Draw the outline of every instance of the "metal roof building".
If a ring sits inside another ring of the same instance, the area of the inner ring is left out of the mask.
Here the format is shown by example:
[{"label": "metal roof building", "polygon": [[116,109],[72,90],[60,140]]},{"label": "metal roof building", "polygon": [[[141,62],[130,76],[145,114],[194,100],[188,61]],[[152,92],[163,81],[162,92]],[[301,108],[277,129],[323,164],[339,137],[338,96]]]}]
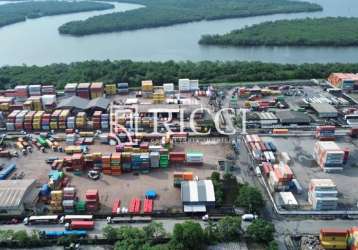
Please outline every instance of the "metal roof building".
[{"label": "metal roof building", "polygon": [[276,124],[278,123],[278,119],[276,115],[274,113],[270,112],[248,112],[246,115],[247,122],[248,124],[252,123],[256,123],[262,125],[271,125]]},{"label": "metal roof building", "polygon": [[327,103],[312,103],[310,104],[312,108],[318,115],[318,117],[323,118],[333,118],[338,116],[338,112],[336,108],[331,105]]},{"label": "metal roof building", "polygon": [[71,97],[63,99],[57,106],[57,108],[62,109],[74,109],[80,111],[93,111],[98,110],[105,111],[109,108],[110,100],[102,97],[90,100],[76,96],[71,96]]},{"label": "metal roof building", "polygon": [[0,213],[6,215],[21,215],[25,209],[30,209],[33,207],[37,200],[39,192],[39,189],[36,188],[36,183],[34,179],[25,179],[23,180],[4,180],[0,181]]},{"label": "metal roof building", "polygon": [[214,188],[213,184],[211,180],[200,180],[198,181],[185,181],[181,183],[181,197],[184,208],[184,212],[205,212],[208,207],[215,207],[215,195]]},{"label": "metal roof building", "polygon": [[302,125],[305,124],[309,124],[311,121],[310,117],[304,113],[296,111],[284,110],[280,111],[277,111],[276,114],[277,118],[279,119],[280,123],[285,125],[292,124],[298,124]]}]

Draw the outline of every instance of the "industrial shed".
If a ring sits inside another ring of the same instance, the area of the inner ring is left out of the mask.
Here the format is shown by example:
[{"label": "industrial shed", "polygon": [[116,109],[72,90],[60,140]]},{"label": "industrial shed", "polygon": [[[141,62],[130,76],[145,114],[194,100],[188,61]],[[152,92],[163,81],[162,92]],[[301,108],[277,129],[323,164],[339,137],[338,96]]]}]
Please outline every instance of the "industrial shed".
[{"label": "industrial shed", "polygon": [[90,100],[76,96],[71,96],[71,97],[63,99],[57,106],[57,108],[62,109],[70,109],[75,112],[85,111],[89,112],[100,111],[106,111],[108,108],[110,104],[110,100],[102,97]]},{"label": "industrial shed", "polygon": [[296,124],[301,125],[306,125],[310,124],[311,120],[309,116],[304,113],[296,111],[284,110],[280,111],[278,111],[277,110],[276,115],[280,123],[284,125]]},{"label": "industrial shed", "polygon": [[181,197],[184,209],[184,212],[190,212],[194,213],[199,212],[206,212],[207,208],[215,207],[215,195],[214,188],[213,184],[211,180],[202,180],[198,181],[186,181],[181,183]]},{"label": "industrial shed", "polygon": [[263,126],[265,126],[274,125],[278,123],[278,119],[276,115],[271,112],[249,112],[247,113],[246,114],[246,124],[257,124]]},{"label": "industrial shed", "polygon": [[318,117],[323,118],[334,118],[338,116],[338,112],[337,109],[330,104],[326,103],[312,103],[310,104],[313,110],[317,113]]},{"label": "industrial shed", "polygon": [[32,210],[36,204],[39,192],[39,189],[36,188],[36,183],[34,179],[26,179],[22,180],[4,180],[0,181],[0,214],[5,215],[21,215],[26,210]]}]

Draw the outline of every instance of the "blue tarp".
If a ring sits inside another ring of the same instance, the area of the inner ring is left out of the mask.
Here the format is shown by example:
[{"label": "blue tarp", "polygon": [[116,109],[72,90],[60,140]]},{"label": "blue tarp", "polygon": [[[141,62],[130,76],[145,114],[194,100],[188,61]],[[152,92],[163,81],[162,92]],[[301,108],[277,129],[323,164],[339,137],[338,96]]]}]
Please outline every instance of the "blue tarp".
[{"label": "blue tarp", "polygon": [[145,193],[145,197],[149,199],[153,199],[156,198],[157,194],[155,190],[149,190]]}]

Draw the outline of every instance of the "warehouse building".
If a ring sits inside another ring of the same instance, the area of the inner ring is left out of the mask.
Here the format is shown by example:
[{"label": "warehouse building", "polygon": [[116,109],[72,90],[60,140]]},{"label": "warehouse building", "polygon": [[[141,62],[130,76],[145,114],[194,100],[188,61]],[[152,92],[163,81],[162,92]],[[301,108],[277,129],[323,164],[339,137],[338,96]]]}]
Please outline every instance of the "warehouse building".
[{"label": "warehouse building", "polygon": [[0,214],[5,215],[13,215],[11,216],[22,215],[26,211],[32,211],[34,208],[37,202],[39,191],[36,187],[36,183],[34,179],[26,179],[22,180],[4,180],[0,181]]},{"label": "warehouse building", "polygon": [[61,101],[57,106],[58,109],[69,109],[73,112],[79,112],[83,111],[91,113],[95,111],[101,111],[105,112],[109,108],[110,102],[110,100],[102,97],[90,100],[76,96],[72,96],[61,100]]},{"label": "warehouse building", "polygon": [[277,110],[276,115],[279,121],[282,125],[289,125],[293,124],[302,125],[309,125],[311,121],[310,117],[304,113],[302,112],[286,110],[281,110],[283,111],[278,111]]},{"label": "warehouse building", "polygon": [[313,110],[317,113],[318,117],[323,118],[334,118],[338,116],[338,112],[336,108],[331,105],[327,103],[312,103],[310,104]]},{"label": "warehouse building", "polygon": [[276,115],[271,112],[248,112],[246,115],[246,123],[249,127],[253,124],[258,125],[262,127],[267,126],[278,124],[278,119]]},{"label": "warehouse building", "polygon": [[181,195],[182,203],[184,208],[184,212],[193,213],[201,212],[206,212],[208,208],[212,208],[215,207],[215,195],[214,188],[213,184],[211,180],[200,180],[198,181],[186,181],[181,183]]}]

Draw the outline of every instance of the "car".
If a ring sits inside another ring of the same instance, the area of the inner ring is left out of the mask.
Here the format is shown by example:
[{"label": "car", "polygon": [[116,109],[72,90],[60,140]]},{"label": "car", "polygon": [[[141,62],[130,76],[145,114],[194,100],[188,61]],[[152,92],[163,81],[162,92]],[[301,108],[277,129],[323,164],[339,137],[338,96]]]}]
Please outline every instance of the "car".
[{"label": "car", "polygon": [[258,218],[258,216],[253,214],[243,214],[242,217],[242,221],[248,222],[252,222],[254,220]]}]

